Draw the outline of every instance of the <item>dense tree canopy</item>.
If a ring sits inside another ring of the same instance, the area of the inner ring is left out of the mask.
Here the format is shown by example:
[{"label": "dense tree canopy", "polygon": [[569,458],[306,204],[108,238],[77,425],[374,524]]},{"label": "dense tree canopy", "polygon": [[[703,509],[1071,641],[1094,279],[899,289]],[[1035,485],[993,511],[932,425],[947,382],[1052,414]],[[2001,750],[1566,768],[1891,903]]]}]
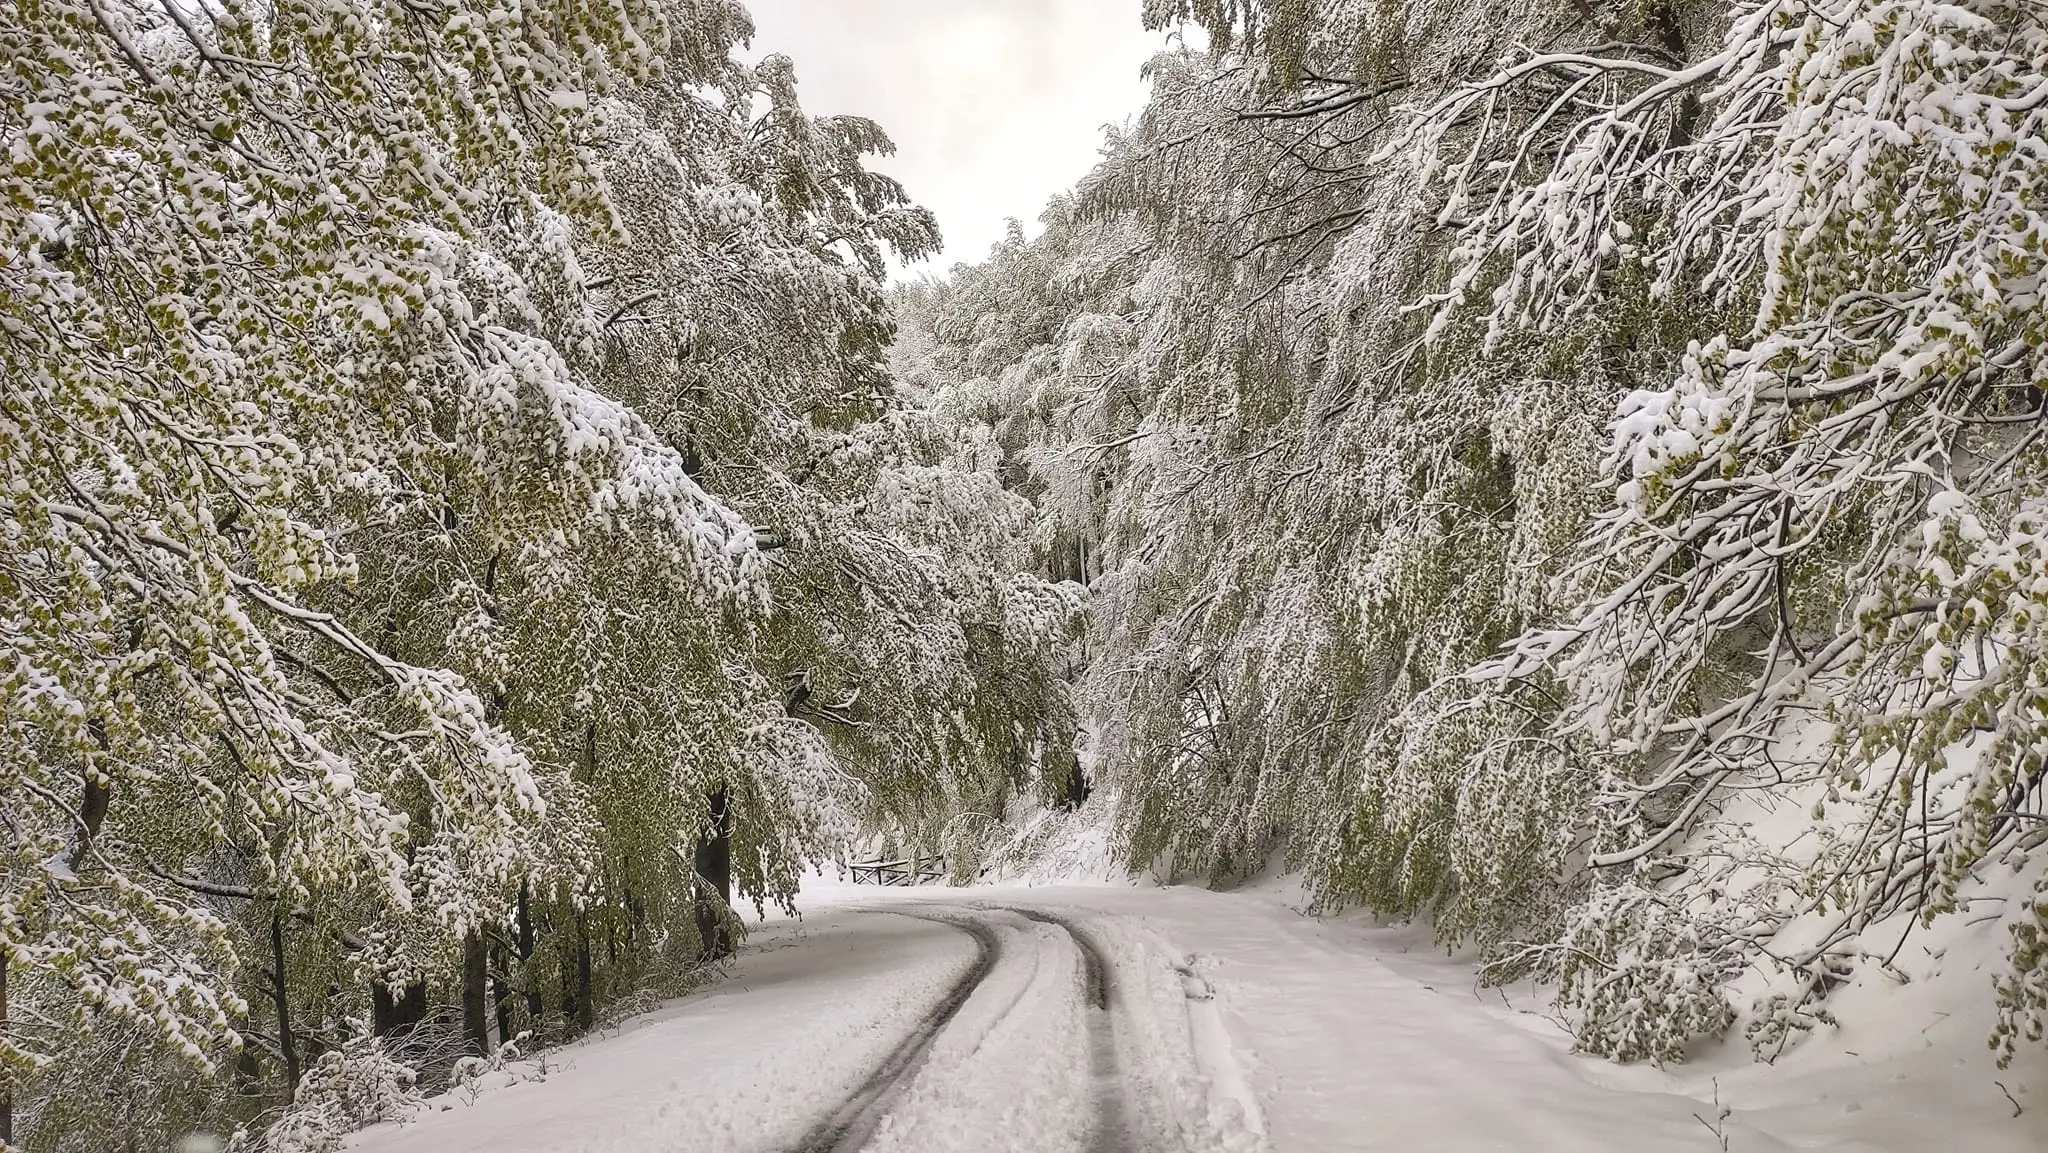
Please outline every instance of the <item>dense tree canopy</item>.
[{"label": "dense tree canopy", "polygon": [[196,1125],[263,1124],[306,1072],[299,1112],[269,1130],[273,1146],[316,1149],[407,1090],[401,1044],[437,1078],[432,1004],[461,1005],[454,1052],[577,1027],[638,988],[671,988],[731,931],[726,898],[789,901],[799,869],[848,841],[859,817],[935,838],[955,802],[992,806],[1066,742],[1070,711],[1050,661],[1073,597],[1015,569],[1015,498],[950,464],[885,368],[884,254],[915,258],[936,247],[934,221],[862,161],[891,146],[873,123],[804,113],[789,60],[736,61],[750,21],[730,0],[617,5],[378,5],[346,1],[308,5],[60,3],[6,12],[0,270],[0,636],[4,636],[4,1059],[14,1144],[99,1149],[111,1130],[161,1144]]},{"label": "dense tree canopy", "polygon": [[2011,952],[1994,986],[2003,1056],[2048,1029],[2043,683],[2047,681],[2048,17],[2034,0],[1146,0],[1131,19],[1207,34],[1152,61],[1153,99],[1084,182],[976,264],[890,291],[887,264],[936,252],[937,222],[869,163],[892,146],[871,121],[806,113],[787,58],[742,59],[751,21],[735,0],[259,4],[34,0],[0,18],[0,1144],[58,1152],[218,1131],[244,1149],[312,1150],[492,1062],[687,987],[733,946],[736,903],[791,903],[802,870],[878,833],[976,871],[1049,809],[1109,823],[1123,863],[1228,881],[1285,854],[1326,908],[1359,902],[1483,947],[1491,975],[1552,978],[1587,1051],[1663,1061],[1736,1026],[1766,1059],[1828,1019],[1828,991],[1973,901],[1997,903]]},{"label": "dense tree canopy", "polygon": [[[1496,973],[1557,977],[1586,1049],[1665,1060],[1738,1019],[1764,1057],[1828,1015],[1820,1003],[1860,957],[1893,955],[1912,924],[2042,881],[2027,858],[2043,837],[2037,556],[2048,157],[2048,27],[2038,6],[2009,0],[1700,0],[1693,2],[1160,3],[1144,6],[1153,27],[1200,23],[1211,47],[1155,58],[1153,101],[1077,193],[1048,210],[1043,234],[905,297],[906,359],[935,379],[963,426],[984,428],[1011,487],[1038,503],[1041,565],[1092,582],[1085,720],[1128,861],[1226,878],[1254,872],[1282,845],[1327,902],[1432,915],[1440,933],[1486,946]],[[1998,1047],[2042,1035],[2047,974],[2039,899],[2010,901]],[[1750,830],[1782,806],[1814,812],[1792,846]]]}]

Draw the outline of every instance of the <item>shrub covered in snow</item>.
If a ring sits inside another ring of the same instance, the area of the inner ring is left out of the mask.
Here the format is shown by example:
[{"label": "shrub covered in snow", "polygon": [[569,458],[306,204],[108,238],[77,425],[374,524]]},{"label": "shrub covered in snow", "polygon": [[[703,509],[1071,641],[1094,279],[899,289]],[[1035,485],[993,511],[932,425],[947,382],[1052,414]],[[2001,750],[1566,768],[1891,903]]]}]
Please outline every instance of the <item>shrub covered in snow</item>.
[{"label": "shrub covered in snow", "polygon": [[415,1069],[394,1059],[380,1039],[364,1036],[319,1056],[303,1074],[291,1108],[261,1134],[261,1153],[333,1153],[342,1148],[346,1135],[370,1124],[402,1118],[422,1100]]}]

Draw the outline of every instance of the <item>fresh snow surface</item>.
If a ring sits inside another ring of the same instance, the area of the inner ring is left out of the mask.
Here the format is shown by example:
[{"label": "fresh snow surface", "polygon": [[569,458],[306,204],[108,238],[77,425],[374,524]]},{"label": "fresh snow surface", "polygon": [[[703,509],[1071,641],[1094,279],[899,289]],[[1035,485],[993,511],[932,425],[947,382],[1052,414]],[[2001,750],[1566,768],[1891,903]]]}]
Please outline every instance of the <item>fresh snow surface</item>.
[{"label": "fresh snow surface", "polygon": [[[1574,1055],[1536,996],[1475,988],[1470,965],[1434,950],[1423,931],[1304,917],[1288,906],[1284,887],[1234,893],[1105,885],[902,890],[820,884],[805,893],[801,920],[771,917],[751,933],[728,980],[605,1035],[549,1056],[544,1076],[531,1065],[491,1075],[480,1092],[439,1096],[412,1122],[369,1129],[349,1145],[360,1153],[738,1153],[798,1151],[848,1099],[873,1100],[863,1122],[831,1147],[891,1153],[1113,1151],[1117,1153],[1285,1153],[1345,1150],[1673,1153],[1775,1151],[2033,1153],[2048,1149],[2048,1062],[2038,1048],[2001,1073],[1983,1048],[1990,1021],[1988,980],[1948,996],[1930,987],[1868,992],[1840,1036],[1816,1035],[1769,1067],[1750,1062],[1738,1039],[1675,1071],[1622,1067]],[[873,1077],[973,972],[984,947],[994,961],[915,1063],[894,1077]],[[1085,940],[1108,971],[1107,1012],[1089,994],[1087,954]]]}]

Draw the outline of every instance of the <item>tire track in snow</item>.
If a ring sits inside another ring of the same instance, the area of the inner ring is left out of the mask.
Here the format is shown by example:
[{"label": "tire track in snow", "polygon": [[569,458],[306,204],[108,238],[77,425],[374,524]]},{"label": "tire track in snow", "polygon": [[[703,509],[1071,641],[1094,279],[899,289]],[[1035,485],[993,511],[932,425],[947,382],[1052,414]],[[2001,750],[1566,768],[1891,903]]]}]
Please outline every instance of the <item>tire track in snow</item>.
[{"label": "tire track in snow", "polygon": [[1123,1153],[1133,1147],[1123,1104],[1123,1081],[1117,1055],[1113,1017],[1110,1012],[1113,987],[1108,964],[1092,939],[1065,919],[1042,910],[1013,908],[1014,912],[1033,921],[1058,927],[1070,938],[1083,959],[1085,1010],[1095,1101],[1094,1135],[1090,1145],[1091,1153]]},{"label": "tire track in snow", "polygon": [[1264,1138],[1265,1122],[1255,1094],[1240,1065],[1221,1012],[1215,1001],[1215,988],[1207,974],[1208,961],[1197,954],[1188,954],[1183,962],[1174,965],[1186,1002],[1187,1024],[1197,1066],[1208,1080],[1212,1102],[1225,1103],[1237,1113],[1239,1122],[1252,1136]]},{"label": "tire track in snow", "polygon": [[899,913],[952,926],[972,936],[978,953],[969,968],[934,1008],[923,1015],[909,1034],[846,1101],[808,1133],[795,1149],[795,1153],[855,1153],[866,1145],[897,1096],[914,1079],[933,1042],[993,970],[1001,950],[994,928],[978,922]]}]

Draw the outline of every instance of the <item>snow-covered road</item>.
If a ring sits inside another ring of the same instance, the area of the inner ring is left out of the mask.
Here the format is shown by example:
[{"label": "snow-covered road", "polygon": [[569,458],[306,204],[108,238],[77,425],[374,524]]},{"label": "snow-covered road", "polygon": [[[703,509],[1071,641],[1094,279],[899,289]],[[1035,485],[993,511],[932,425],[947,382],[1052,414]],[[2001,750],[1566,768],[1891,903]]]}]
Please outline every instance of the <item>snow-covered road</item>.
[{"label": "snow-covered road", "polygon": [[1676,1075],[1573,1057],[1554,1023],[1472,987],[1469,971],[1433,953],[1415,932],[1315,921],[1268,899],[1190,889],[1071,888],[828,890],[808,900],[802,921],[771,919],[749,937],[731,980],[551,1058],[543,1081],[502,1074],[483,1093],[443,1096],[417,1121],[367,1131],[350,1146],[362,1153],[984,1153],[1230,1153],[1356,1150],[1656,1153],[1724,1148],[1749,1153],[1821,1148],[1841,1153],[1966,1148],[1975,1153],[2020,1153],[2048,1148],[2048,1089],[2031,1066],[2003,1077],[2032,1106],[2018,1119],[1952,1039],[1906,1053],[1876,1053],[1853,1071],[1733,1064]]}]

